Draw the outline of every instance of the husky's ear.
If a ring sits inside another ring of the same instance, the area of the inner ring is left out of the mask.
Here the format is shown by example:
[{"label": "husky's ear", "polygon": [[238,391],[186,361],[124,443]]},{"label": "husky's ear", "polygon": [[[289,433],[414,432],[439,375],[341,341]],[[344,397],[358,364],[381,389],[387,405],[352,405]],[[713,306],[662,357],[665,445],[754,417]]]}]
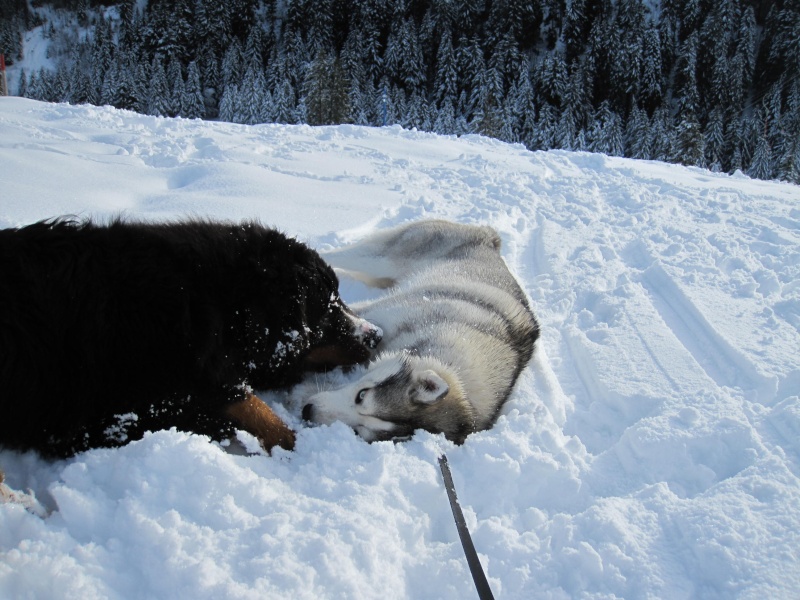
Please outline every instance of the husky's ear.
[{"label": "husky's ear", "polygon": [[449,387],[445,380],[432,370],[427,370],[416,376],[415,384],[412,388],[410,395],[412,401],[427,404],[433,404],[444,398],[449,391]]}]

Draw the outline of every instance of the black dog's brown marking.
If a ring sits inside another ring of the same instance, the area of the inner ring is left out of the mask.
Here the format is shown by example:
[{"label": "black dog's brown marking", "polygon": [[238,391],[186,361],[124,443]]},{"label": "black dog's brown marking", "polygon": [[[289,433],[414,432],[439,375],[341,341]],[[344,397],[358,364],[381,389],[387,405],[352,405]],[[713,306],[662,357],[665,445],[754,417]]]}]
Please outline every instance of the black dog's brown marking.
[{"label": "black dog's brown marking", "polygon": [[278,446],[290,451],[294,448],[295,440],[295,433],[284,424],[282,420],[263,402],[252,394],[248,394],[246,399],[229,405],[225,411],[232,421],[242,429],[249,432],[258,438],[266,449]]},{"label": "black dog's brown marking", "polygon": [[276,231],[251,222],[239,224],[196,221],[161,224],[132,223],[116,220],[107,225],[56,219],[17,229],[0,230],[0,446],[37,450],[45,455],[64,456],[92,447],[118,445],[142,436],[145,431],[173,427],[218,438],[231,435],[236,426],[257,436],[265,447],[293,447],[294,435],[266,405],[251,394],[250,389],[273,389],[298,382],[305,370],[366,361],[371,347],[380,339],[380,330],[354,317],[338,296],[338,280],[330,267],[311,248]]}]

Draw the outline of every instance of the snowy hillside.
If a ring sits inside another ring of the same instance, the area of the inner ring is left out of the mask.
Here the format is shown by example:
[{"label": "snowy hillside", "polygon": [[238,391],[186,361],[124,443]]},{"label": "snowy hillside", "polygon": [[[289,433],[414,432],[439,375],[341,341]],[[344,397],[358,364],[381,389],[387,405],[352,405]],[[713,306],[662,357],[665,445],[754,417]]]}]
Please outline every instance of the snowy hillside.
[{"label": "snowy hillside", "polygon": [[[109,108],[73,107],[5,97],[0,102],[0,228],[67,213],[104,218],[121,213],[133,218],[172,219],[187,215],[260,219],[321,248],[336,247],[376,229],[427,217],[493,225],[503,237],[505,259],[531,298],[544,330],[536,355],[494,430],[471,436],[461,448],[424,432],[408,442],[365,444],[343,425],[306,428],[283,393],[263,396],[299,431],[296,452],[246,456],[231,454],[203,437],[163,430],[120,449],[92,451],[52,464],[33,455],[0,450],[0,464],[13,488],[31,488],[53,512],[44,520],[15,505],[0,505],[0,598],[475,598],[435,459],[446,450],[466,517],[496,598],[793,598],[800,587],[800,187],[687,168],[565,151],[540,153],[478,137],[441,137],[396,128],[249,126],[148,117]],[[343,298],[358,300],[369,292],[345,280]]]}]

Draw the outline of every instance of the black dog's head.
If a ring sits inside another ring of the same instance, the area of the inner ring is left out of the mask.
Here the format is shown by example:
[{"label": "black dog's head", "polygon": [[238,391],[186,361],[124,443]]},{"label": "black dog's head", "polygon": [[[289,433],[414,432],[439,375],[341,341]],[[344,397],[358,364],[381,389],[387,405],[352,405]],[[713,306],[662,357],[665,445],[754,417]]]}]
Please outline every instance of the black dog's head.
[{"label": "black dog's head", "polygon": [[[300,242],[285,237],[271,230],[261,230],[260,256],[254,256],[261,286],[257,294],[259,307],[253,309],[256,314],[261,313],[248,328],[257,339],[251,338],[251,345],[268,349],[254,369],[253,385],[259,386],[259,379],[270,384],[298,382],[304,370],[320,370],[366,362],[384,334],[380,328],[354,315],[339,296],[339,282],[332,268],[313,250]],[[264,324],[280,323],[281,331],[270,330],[264,339]]]},{"label": "black dog's head", "polygon": [[351,365],[363,362],[369,359],[370,353],[382,339],[383,333],[379,327],[355,315],[339,296],[339,282],[332,268],[314,251],[307,249],[310,253],[308,267],[300,276],[298,296],[305,299],[304,311],[306,323],[309,329],[309,350],[303,360],[307,369],[322,370],[330,367]]}]

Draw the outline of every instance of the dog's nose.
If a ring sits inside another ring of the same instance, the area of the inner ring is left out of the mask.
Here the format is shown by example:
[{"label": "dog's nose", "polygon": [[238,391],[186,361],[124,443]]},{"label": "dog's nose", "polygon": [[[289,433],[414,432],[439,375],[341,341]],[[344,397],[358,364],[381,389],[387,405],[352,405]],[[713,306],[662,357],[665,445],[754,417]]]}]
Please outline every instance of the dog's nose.
[{"label": "dog's nose", "polygon": [[383,330],[378,326],[366,321],[361,325],[363,344],[373,350],[383,338]]},{"label": "dog's nose", "polygon": [[307,421],[311,421],[313,416],[313,411],[314,409],[313,404],[306,404],[302,410],[302,416],[303,420]]}]

